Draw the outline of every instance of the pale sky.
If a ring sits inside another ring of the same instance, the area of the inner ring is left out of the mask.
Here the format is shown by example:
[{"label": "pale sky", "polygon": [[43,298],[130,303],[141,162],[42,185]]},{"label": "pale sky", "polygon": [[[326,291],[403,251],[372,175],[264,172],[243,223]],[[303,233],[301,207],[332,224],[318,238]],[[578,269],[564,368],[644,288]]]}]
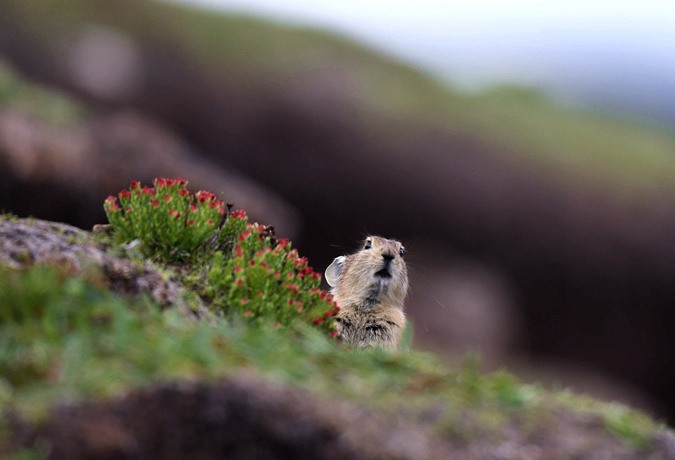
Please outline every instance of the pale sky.
[{"label": "pale sky", "polygon": [[175,0],[224,10],[244,12],[295,24],[325,27],[358,39],[372,46],[436,72],[449,74],[453,79],[468,86],[513,79],[533,83],[548,77],[547,73],[559,71],[540,68],[541,60],[555,54],[566,53],[571,48],[580,52],[595,49],[646,55],[646,59],[675,60],[675,41],[675,2],[664,0],[623,1],[583,0],[548,1],[542,0],[461,0],[457,1],[439,0],[396,1],[384,0]]},{"label": "pale sky", "polygon": [[281,22],[328,29],[358,40],[369,46],[436,74],[465,89],[479,89],[485,86],[507,82],[538,86],[558,94],[567,99],[623,100],[630,106],[648,105],[675,114],[675,83],[675,1],[663,0],[563,0],[421,0],[411,1],[381,0],[166,0],[234,12],[242,12]]}]

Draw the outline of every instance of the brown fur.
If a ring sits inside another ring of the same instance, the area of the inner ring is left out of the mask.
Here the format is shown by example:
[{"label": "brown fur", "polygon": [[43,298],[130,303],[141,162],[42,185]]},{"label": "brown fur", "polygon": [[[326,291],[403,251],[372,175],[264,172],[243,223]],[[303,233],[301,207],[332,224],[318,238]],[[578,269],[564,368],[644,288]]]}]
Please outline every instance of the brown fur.
[{"label": "brown fur", "polygon": [[353,254],[336,258],[326,270],[325,274],[327,282],[332,286],[332,293],[340,309],[336,319],[336,325],[338,332],[347,346],[358,349],[377,346],[390,350],[398,349],[405,327],[406,321],[403,309],[408,287],[408,281],[406,265],[402,257],[403,247],[400,242],[375,236],[369,236],[359,251]]}]

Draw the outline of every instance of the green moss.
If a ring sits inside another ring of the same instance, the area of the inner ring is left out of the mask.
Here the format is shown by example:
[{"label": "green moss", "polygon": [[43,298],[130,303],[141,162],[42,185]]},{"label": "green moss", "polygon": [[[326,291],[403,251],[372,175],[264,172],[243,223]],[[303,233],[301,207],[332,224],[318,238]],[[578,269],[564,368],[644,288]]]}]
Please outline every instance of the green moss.
[{"label": "green moss", "polygon": [[0,411],[12,408],[34,422],[42,421],[53,403],[116,395],[129,389],[165,379],[209,380],[251,369],[270,378],[333,398],[352,401],[361,406],[431,425],[438,434],[460,443],[469,443],[477,439],[499,441],[507,428],[536,433],[542,421],[563,410],[601,417],[609,431],[632,445],[645,449],[661,427],[646,416],[621,406],[600,403],[566,393],[556,394],[534,385],[525,385],[507,372],[480,375],[476,358],[470,356],[459,370],[446,369],[431,355],[415,352],[393,354],[378,350],[355,353],[342,348],[313,328],[299,323],[288,330],[249,326],[235,321],[197,322],[172,309],[162,310],[145,298],[136,299],[117,296],[102,286],[96,273],[75,277],[55,269],[36,267],[25,270],[0,269],[0,376]]},{"label": "green moss", "polygon": [[608,406],[604,412],[604,420],[609,431],[619,436],[632,445],[639,448],[644,448],[650,444],[653,427],[653,422],[645,415],[635,411],[625,406],[615,403]]}]

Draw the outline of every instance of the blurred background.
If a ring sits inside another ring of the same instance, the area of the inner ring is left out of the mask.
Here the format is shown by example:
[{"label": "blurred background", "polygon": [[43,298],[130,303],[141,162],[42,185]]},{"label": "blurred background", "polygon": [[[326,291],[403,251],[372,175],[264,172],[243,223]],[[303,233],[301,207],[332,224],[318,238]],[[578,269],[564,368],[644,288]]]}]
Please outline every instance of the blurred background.
[{"label": "blurred background", "polygon": [[439,1],[396,2],[231,0],[160,1],[120,0],[4,0],[0,6],[0,210],[70,223],[85,228],[105,221],[102,201],[134,180],[182,176],[193,191],[205,187],[248,211],[255,220],[273,225],[322,271],[334,257],[351,251],[368,232],[402,240],[408,249],[412,291],[407,308],[415,329],[415,349],[433,351],[453,365],[468,351],[479,352],[484,370],[507,368],[528,379],[633,404],[672,422],[675,418],[675,367],[673,363],[675,309],[675,6],[655,1],[627,2]]}]

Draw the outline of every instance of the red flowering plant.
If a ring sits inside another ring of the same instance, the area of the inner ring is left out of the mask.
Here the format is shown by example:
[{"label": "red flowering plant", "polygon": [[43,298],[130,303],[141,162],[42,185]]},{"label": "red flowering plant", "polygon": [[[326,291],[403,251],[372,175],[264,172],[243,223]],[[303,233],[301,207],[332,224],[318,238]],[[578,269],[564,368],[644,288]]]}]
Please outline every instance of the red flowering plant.
[{"label": "red flowering plant", "polygon": [[228,251],[219,251],[215,253],[207,273],[209,289],[208,295],[214,304],[225,310],[234,310],[249,322],[271,324],[275,327],[288,326],[298,319],[326,331],[332,338],[336,335],[332,318],[339,310],[331,295],[320,289],[321,276],[308,266],[308,261],[292,248],[289,240],[275,238],[271,228],[255,223],[249,223],[245,211],[239,210],[229,216],[224,227],[224,233],[237,235]]},{"label": "red flowering plant", "polygon": [[118,241],[127,242],[140,240],[145,256],[157,256],[168,262],[179,262],[193,259],[204,251],[207,238],[216,233],[226,212],[226,205],[213,194],[206,191],[200,191],[193,195],[186,189],[187,181],[180,179],[157,178],[153,182],[154,187],[141,186],[139,182],[132,182],[129,189],[121,191],[117,197],[109,196],[104,203],[104,209]]},{"label": "red flowering plant", "polygon": [[275,238],[273,228],[249,222],[245,210],[229,211],[230,207],[210,192],[200,191],[193,195],[186,189],[186,180],[158,178],[153,181],[154,187],[141,187],[140,182],[132,182],[130,188],[106,199],[104,206],[116,240],[120,242],[140,240],[143,254],[169,264],[189,262],[192,272],[186,276],[196,293],[213,308],[226,313],[237,313],[249,323],[271,325],[275,327],[288,326],[299,319],[324,331],[332,337],[336,335],[332,318],[339,310],[331,295],[320,289],[321,276],[310,267],[306,258],[301,257],[288,240]]}]

